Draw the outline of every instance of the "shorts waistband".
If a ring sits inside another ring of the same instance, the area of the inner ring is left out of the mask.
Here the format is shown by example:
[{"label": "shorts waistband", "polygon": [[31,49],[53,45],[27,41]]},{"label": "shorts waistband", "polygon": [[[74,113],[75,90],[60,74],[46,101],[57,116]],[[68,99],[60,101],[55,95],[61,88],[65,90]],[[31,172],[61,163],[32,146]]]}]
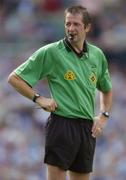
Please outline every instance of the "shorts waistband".
[{"label": "shorts waistband", "polygon": [[51,113],[51,117],[54,118],[58,119],[59,118],[60,119],[72,121],[84,124],[91,124],[92,125],[93,124],[93,120],[84,118],[70,118],[63,116],[58,115],[53,113]]}]

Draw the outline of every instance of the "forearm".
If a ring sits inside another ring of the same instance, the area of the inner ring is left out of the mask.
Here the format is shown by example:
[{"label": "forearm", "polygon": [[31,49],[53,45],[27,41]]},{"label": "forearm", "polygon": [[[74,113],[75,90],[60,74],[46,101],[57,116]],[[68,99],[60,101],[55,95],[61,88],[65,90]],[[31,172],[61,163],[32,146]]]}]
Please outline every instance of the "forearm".
[{"label": "forearm", "polygon": [[12,87],[18,92],[22,95],[32,100],[35,93],[33,89],[23,80],[14,73],[11,73],[8,78],[8,83],[11,84]]},{"label": "forearm", "polygon": [[101,92],[100,93],[100,109],[101,113],[99,113],[99,115],[95,117],[94,118],[94,123],[92,129],[92,136],[95,137],[99,135],[102,131],[102,130],[105,126],[107,122],[108,117],[109,118],[109,114],[108,115],[108,116],[105,114],[103,113],[107,112],[109,113],[110,111],[111,110],[112,102],[112,91],[110,91],[105,93]]},{"label": "forearm", "polygon": [[110,112],[112,104],[112,91],[111,90],[105,93],[101,92],[100,93],[100,111],[104,112],[105,111]]},{"label": "forearm", "polygon": [[[35,92],[27,83],[14,73],[11,73],[8,78],[8,82],[11,84],[14,89],[22,95],[32,100],[33,100],[33,98],[35,94]],[[42,96],[38,97],[40,98],[37,98],[35,102],[42,108],[46,110],[47,111],[51,112],[55,111],[55,108],[57,108],[57,105],[55,101],[51,98],[46,98]]]}]

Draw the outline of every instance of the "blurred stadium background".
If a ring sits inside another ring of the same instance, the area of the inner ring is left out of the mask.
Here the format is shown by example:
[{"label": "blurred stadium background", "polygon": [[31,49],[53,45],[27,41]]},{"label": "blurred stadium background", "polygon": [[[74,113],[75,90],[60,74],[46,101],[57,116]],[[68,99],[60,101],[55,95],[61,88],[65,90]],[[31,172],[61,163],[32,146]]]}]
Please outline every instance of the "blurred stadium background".
[{"label": "blurred stadium background", "polygon": [[[7,77],[10,72],[20,64],[27,59],[30,54],[42,45],[58,40],[64,36],[63,15],[63,11],[67,6],[78,3],[87,6],[93,17],[93,26],[92,31],[89,35],[89,40],[103,49],[107,56],[110,69],[113,86],[114,96],[112,114],[102,136],[97,141],[97,146],[94,167],[94,172],[92,175],[92,180],[126,180],[126,97],[126,44],[126,0],[52,0],[0,0],[0,180],[45,180],[46,176],[45,165],[43,164],[44,146],[44,127],[49,114],[44,111],[36,109],[33,103],[17,93],[11,88],[7,82]],[[35,87],[40,92],[47,97],[49,93],[46,81],[44,80]],[[96,106],[98,106],[98,98],[96,98]]]}]

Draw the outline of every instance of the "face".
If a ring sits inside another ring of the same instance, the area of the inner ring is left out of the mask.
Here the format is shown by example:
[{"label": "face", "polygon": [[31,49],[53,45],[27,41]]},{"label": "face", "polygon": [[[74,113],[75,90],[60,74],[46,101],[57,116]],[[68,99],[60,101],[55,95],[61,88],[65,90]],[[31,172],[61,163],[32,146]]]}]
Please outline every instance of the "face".
[{"label": "face", "polygon": [[78,13],[80,14],[75,14],[67,13],[65,19],[65,31],[67,36],[70,37],[69,40],[74,42],[75,43],[83,42],[85,39],[87,31],[88,33],[90,29],[90,25],[89,25],[86,27],[85,27],[83,22],[82,19],[82,14]]}]

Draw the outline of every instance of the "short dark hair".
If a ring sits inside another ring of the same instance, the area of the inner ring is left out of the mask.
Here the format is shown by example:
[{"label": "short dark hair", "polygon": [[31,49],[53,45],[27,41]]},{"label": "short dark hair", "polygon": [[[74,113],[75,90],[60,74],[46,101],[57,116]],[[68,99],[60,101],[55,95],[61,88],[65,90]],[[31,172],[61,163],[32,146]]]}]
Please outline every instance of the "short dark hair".
[{"label": "short dark hair", "polygon": [[80,13],[81,15],[82,13],[83,19],[82,20],[85,26],[86,26],[91,23],[91,17],[88,11],[87,12],[87,8],[83,6],[79,5],[76,5],[68,7],[65,11],[65,17],[67,13],[76,14]]}]

